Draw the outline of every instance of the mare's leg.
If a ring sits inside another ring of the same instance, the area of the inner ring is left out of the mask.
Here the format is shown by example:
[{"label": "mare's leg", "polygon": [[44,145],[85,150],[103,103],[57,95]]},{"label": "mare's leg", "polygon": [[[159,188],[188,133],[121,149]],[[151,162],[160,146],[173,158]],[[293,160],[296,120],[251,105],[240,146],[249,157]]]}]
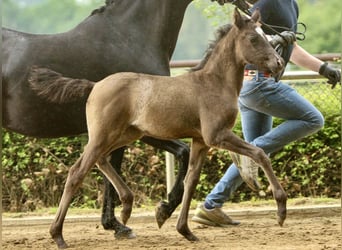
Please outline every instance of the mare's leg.
[{"label": "mare's leg", "polygon": [[190,241],[197,241],[198,239],[190,230],[188,226],[188,214],[191,200],[193,195],[200,176],[201,168],[203,164],[209,148],[206,146],[202,140],[193,139],[190,154],[190,159],[189,166],[185,180],[184,195],[183,195],[181,212],[180,213],[177,224],[177,231]]},{"label": "mare's leg", "polygon": [[68,175],[61,200],[54,220],[50,227],[50,234],[55,242],[59,248],[67,248],[67,245],[63,237],[62,232],[64,220],[69,206],[73,196],[77,191],[89,170],[95,165],[96,159],[98,155],[96,152],[87,150],[87,146],[84,153],[76,162],[70,169]]},{"label": "mare's leg", "polygon": [[209,146],[216,147],[228,150],[240,154],[247,156],[253,159],[256,163],[260,164],[267,178],[271,185],[274,198],[277,202],[278,210],[278,224],[282,225],[286,217],[286,203],[287,197],[285,192],[279,182],[273,171],[269,157],[265,153],[262,149],[255,146],[246,142],[234,134],[231,130],[227,129],[223,129],[215,133],[215,137],[209,138],[208,137],[206,141]]},{"label": "mare's leg", "polygon": [[158,226],[161,227],[164,223],[172,214],[177,207],[181,202],[184,190],[184,186],[183,182],[188,168],[189,158],[189,148],[187,144],[181,141],[177,140],[163,140],[157,139],[150,137],[144,137],[140,140],[148,144],[160,149],[165,150],[175,155],[176,159],[178,160],[179,168],[175,183],[171,191],[168,195],[168,201],[161,201],[156,208],[156,214],[155,214]]},{"label": "mare's leg", "polygon": [[[102,224],[105,230],[114,230],[115,234],[114,233],[115,238],[134,238],[135,236],[130,228],[124,225],[117,220],[115,216],[115,205],[120,205],[120,200],[117,193],[112,185],[108,179],[104,175],[104,184],[105,188],[103,204],[102,213]],[[121,168],[125,147],[122,147],[112,152],[110,161],[112,166],[119,175],[122,176]]]}]

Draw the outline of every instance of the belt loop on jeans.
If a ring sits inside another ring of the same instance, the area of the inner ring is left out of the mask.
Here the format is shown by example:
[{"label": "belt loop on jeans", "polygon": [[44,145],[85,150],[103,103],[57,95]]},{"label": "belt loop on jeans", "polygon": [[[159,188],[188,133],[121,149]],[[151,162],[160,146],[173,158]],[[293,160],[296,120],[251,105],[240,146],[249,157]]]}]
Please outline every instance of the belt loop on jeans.
[{"label": "belt loop on jeans", "polygon": [[255,78],[257,81],[259,77],[263,77],[266,78],[271,77],[271,74],[264,71],[254,70],[245,70],[244,72],[244,76],[251,77]]}]

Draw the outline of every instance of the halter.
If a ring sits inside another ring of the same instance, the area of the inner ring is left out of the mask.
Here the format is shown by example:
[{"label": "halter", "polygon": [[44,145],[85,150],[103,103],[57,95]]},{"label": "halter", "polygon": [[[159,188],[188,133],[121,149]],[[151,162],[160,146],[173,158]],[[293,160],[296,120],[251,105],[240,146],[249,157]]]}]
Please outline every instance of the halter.
[{"label": "halter", "polygon": [[[249,9],[249,5],[244,1],[246,0],[232,0],[231,3],[233,4],[239,9],[243,12],[250,17],[252,14]],[[278,35],[284,38],[281,33],[276,30],[275,28],[280,28],[284,30],[293,32],[291,28],[293,28],[294,27],[289,28],[281,26],[274,25],[270,25],[260,20],[259,22],[265,27],[266,27],[273,32]],[[305,40],[306,25],[303,23],[298,21],[297,26],[300,25],[305,29],[301,32],[297,32],[299,31],[294,32],[296,36],[296,39],[301,41]]]},{"label": "halter", "polygon": [[268,40],[264,32],[261,28],[260,26],[257,26],[255,29],[258,34],[264,38],[264,40],[268,41]]}]

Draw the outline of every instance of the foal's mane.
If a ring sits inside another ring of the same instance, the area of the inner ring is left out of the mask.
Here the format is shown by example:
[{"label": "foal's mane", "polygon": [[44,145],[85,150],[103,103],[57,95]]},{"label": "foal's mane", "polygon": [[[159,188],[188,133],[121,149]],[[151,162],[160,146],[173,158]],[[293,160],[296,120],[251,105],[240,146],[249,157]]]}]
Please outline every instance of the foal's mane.
[{"label": "foal's mane", "polygon": [[111,5],[115,4],[116,0],[106,0],[105,3],[105,5],[98,8],[92,11],[90,15],[91,16],[98,13],[103,13],[107,7],[111,6]]},{"label": "foal's mane", "polygon": [[203,69],[203,68],[206,64],[214,49],[221,39],[227,35],[233,26],[232,24],[227,24],[218,28],[215,33],[215,40],[211,42],[210,42],[203,58],[200,62],[200,63],[190,69],[190,71],[197,71]]}]

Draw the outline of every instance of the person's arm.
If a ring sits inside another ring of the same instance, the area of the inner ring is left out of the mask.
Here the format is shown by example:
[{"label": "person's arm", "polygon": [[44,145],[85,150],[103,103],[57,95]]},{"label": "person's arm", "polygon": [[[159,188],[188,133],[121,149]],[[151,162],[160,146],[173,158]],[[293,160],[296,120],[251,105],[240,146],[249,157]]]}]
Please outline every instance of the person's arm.
[{"label": "person's arm", "polygon": [[297,65],[316,72],[324,76],[328,79],[328,84],[332,84],[332,88],[334,88],[338,81],[339,82],[341,83],[341,74],[340,70],[332,68],[332,67],[315,57],[309,53],[295,42],[294,41],[293,47],[294,45],[293,50],[290,59],[290,61]]},{"label": "person's arm", "polygon": [[293,50],[290,59],[291,62],[301,67],[317,72],[319,72],[319,70],[321,66],[324,62],[315,57],[309,53],[295,42],[294,42],[293,46]]}]

